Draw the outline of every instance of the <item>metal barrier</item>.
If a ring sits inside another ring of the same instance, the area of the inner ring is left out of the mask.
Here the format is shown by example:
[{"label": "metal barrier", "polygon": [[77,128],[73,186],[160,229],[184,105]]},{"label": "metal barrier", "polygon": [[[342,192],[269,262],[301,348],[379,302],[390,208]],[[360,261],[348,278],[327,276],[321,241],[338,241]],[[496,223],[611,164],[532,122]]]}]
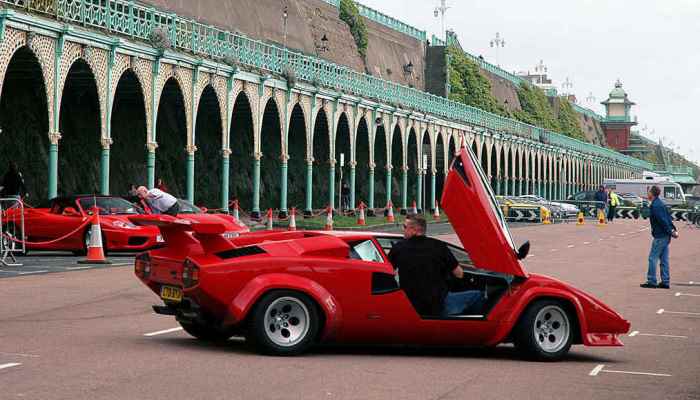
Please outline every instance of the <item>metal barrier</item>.
[{"label": "metal barrier", "polygon": [[0,265],[14,267],[23,265],[17,262],[16,254],[24,254],[26,251],[26,245],[24,241],[24,205],[21,199],[17,198],[2,198],[0,201]]}]

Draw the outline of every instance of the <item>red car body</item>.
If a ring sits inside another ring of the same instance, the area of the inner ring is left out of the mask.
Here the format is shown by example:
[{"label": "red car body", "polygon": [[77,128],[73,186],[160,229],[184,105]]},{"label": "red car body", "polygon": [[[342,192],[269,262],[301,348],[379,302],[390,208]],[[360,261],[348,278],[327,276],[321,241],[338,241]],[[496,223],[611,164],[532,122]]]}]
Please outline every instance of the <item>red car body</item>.
[{"label": "red car body", "polygon": [[[85,195],[87,196],[78,196],[59,197],[38,208],[24,208],[24,235],[21,234],[21,217],[19,208],[7,210],[3,219],[4,231],[14,233],[18,238],[25,237],[27,250],[42,250],[84,252],[86,248],[86,240],[90,230],[91,209],[95,202],[99,206],[107,203],[121,207],[130,207],[129,203],[118,197]],[[103,207],[100,211],[100,223],[102,234],[103,246],[110,251],[143,251],[164,243],[157,227],[134,225],[129,219],[130,215],[139,214],[144,212],[136,207],[130,212],[118,213]]]},{"label": "red car body", "polygon": [[[139,224],[160,226],[167,243],[166,247],[138,255],[135,267],[136,276],[165,301],[165,306],[154,306],[156,312],[175,316],[188,332],[199,338],[229,337],[234,331],[242,331],[264,351],[275,354],[296,354],[304,349],[271,346],[257,335],[265,333],[266,324],[277,313],[275,303],[299,297],[302,313],[312,319],[316,313],[306,311],[305,304],[318,311],[318,322],[307,325],[318,330],[313,342],[492,346],[514,340],[517,346],[527,339],[529,327],[522,328],[523,321],[532,319],[535,328],[541,319],[549,330],[561,328],[545,321],[549,303],[566,315],[569,343],[591,346],[622,346],[618,336],[629,331],[630,323],[599,300],[558,280],[526,272],[519,260],[525,251],[516,250],[498,205],[470,151],[464,148],[455,161],[445,183],[442,205],[464,247],[451,249],[465,268],[465,280],[450,283],[459,289],[477,289],[489,296],[479,315],[461,315],[452,317],[420,316],[396,281],[397,273],[387,257],[393,242],[402,239],[396,235],[366,232],[260,232],[245,234],[232,240],[222,238],[223,227],[217,224],[182,223],[166,216],[131,218]],[[569,350],[565,348],[539,359],[559,359]],[[542,307],[544,314],[533,311],[534,306]],[[270,338],[276,325],[269,324]]]},{"label": "red car body", "polygon": [[[225,213],[211,213],[207,210],[203,208],[195,206],[186,200],[178,199],[178,203],[180,207],[180,213],[178,213],[177,218],[197,223],[205,223],[209,224],[216,223],[220,223],[224,225],[225,231],[223,235],[227,238],[232,238],[237,237],[240,233],[245,233],[250,231],[248,227],[230,215]],[[126,199],[138,205],[144,210],[147,215],[155,215],[147,203],[137,197],[131,197]]]}]

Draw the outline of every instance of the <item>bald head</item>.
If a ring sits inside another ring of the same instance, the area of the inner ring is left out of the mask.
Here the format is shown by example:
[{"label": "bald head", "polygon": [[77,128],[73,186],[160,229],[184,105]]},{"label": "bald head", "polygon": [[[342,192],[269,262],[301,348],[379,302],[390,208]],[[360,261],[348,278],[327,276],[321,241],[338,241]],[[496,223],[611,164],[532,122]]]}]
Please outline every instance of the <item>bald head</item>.
[{"label": "bald head", "polygon": [[148,196],[148,189],[144,186],[139,186],[136,190],[137,195],[141,198],[144,199]]}]

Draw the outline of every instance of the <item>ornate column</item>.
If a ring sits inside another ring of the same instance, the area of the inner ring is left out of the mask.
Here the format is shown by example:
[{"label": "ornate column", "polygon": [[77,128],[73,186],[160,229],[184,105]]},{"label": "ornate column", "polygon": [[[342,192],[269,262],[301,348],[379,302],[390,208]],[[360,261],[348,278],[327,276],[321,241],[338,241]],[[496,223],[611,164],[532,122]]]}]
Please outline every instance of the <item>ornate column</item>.
[{"label": "ornate column", "polygon": [[110,147],[113,142],[111,138],[103,138],[101,141],[102,152],[101,153],[100,176],[100,193],[103,195],[109,195],[110,190],[109,186],[110,174]]},{"label": "ornate column", "polygon": [[229,212],[229,185],[230,163],[230,156],[233,152],[228,148],[222,149],[222,164],[221,187],[221,191],[220,206],[225,212]]},{"label": "ornate column", "polygon": [[260,175],[261,159],[264,155],[260,152],[254,152],[253,178],[252,203],[252,208],[251,217],[255,219],[259,219],[261,215],[260,210]]},{"label": "ornate column", "polygon": [[375,175],[375,171],[376,165],[373,161],[369,164],[368,179],[368,216],[374,216],[375,200],[375,181],[374,183]]},{"label": "ornate column", "polygon": [[354,209],[356,206],[356,168],[357,162],[352,160],[349,164],[349,170],[350,178],[349,176],[350,184],[350,196],[349,200],[350,204],[348,206],[349,209]]},{"label": "ornate column", "polygon": [[402,172],[401,203],[402,207],[401,208],[401,214],[407,214],[408,198],[408,171],[409,169],[407,165],[403,165],[402,168]]},{"label": "ornate column", "polygon": [[418,213],[422,213],[423,207],[423,181],[425,174],[425,169],[421,168],[417,168],[416,176],[417,180],[416,187],[416,208]]},{"label": "ornate column", "polygon": [[195,154],[198,148],[194,145],[188,145],[186,148],[187,155],[186,172],[186,183],[187,201],[194,203],[194,197],[195,185],[194,181],[195,167]]},{"label": "ornate column", "polygon": [[280,209],[278,214],[280,218],[286,218],[288,213],[288,162],[289,158],[290,158],[288,154],[282,154],[280,157]]},{"label": "ornate column", "polygon": [[433,211],[434,213],[436,202],[436,182],[437,168],[431,168],[431,172],[430,193],[430,205],[426,206],[426,210],[430,210],[432,214]]},{"label": "ornate column", "polygon": [[310,157],[306,159],[307,166],[306,173],[306,189],[305,204],[304,215],[309,217],[312,215],[313,205],[313,166],[314,158]]},{"label": "ornate column", "polygon": [[57,197],[58,171],[58,144],[62,136],[61,136],[60,132],[56,131],[49,135],[49,161],[48,165],[49,169],[48,178],[48,195],[49,199]]},{"label": "ornate column", "polygon": [[155,187],[155,179],[156,149],[158,148],[158,144],[155,142],[150,142],[146,144],[147,152],[147,186],[150,190]]},{"label": "ornate column", "polygon": [[334,158],[329,161],[329,196],[328,203],[331,208],[335,209],[335,180],[336,176],[335,169],[336,160]]},{"label": "ornate column", "polygon": [[393,201],[392,200],[392,172],[393,166],[389,164],[388,163],[385,167],[386,171],[386,185],[385,183],[386,189],[386,204],[388,204]]}]

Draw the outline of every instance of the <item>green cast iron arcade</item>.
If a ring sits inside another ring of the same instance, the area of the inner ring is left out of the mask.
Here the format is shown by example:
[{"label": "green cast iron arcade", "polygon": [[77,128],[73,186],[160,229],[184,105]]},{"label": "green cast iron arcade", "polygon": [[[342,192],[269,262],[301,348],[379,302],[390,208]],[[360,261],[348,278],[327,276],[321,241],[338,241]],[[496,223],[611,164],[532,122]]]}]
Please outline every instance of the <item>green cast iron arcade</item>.
[{"label": "green cast iron arcade", "polygon": [[[443,179],[455,150],[464,145],[474,149],[497,193],[504,195],[538,194],[551,199],[564,197],[579,190],[594,188],[604,178],[638,176],[652,165],[617,152],[354,71],[348,68],[124,0],[97,2],[89,0],[56,1],[0,0],[0,91],[5,108],[19,107],[15,96],[19,83],[32,85],[37,123],[35,129],[47,143],[43,173],[37,169],[37,183],[46,178],[46,187],[35,191],[52,199],[61,191],[89,192],[91,184],[103,194],[121,190],[128,182],[156,184],[156,177],[164,177],[171,190],[189,199],[228,209],[230,199],[237,198],[256,215],[269,206],[284,214],[294,205],[307,212],[330,205],[338,206],[339,168],[350,187],[350,204],[362,201],[371,208],[382,207],[390,201],[406,210],[415,198],[418,209],[432,209],[440,195]],[[1,143],[11,143],[20,123],[7,114]],[[74,180],[59,179],[59,172],[78,169]],[[139,153],[144,145],[143,162],[131,162],[127,156]],[[60,154],[67,153],[80,152],[67,163]],[[168,42],[156,48],[154,37]],[[100,173],[91,178],[90,165]],[[344,154],[345,166],[339,166],[340,154]]]}]

